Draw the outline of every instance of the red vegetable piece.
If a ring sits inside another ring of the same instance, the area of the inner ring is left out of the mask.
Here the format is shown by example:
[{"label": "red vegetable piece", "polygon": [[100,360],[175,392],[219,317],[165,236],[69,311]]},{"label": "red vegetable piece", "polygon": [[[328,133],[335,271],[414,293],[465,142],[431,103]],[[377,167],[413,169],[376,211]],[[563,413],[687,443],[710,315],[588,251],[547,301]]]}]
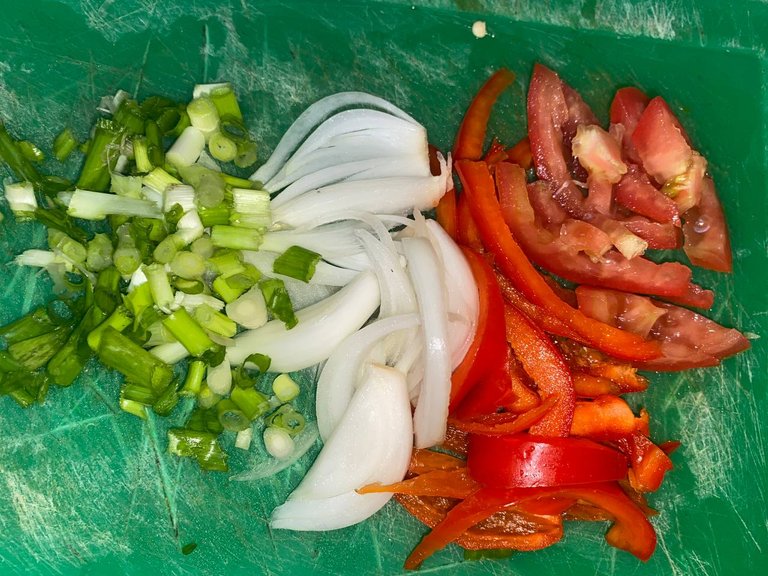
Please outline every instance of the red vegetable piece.
[{"label": "red vegetable piece", "polygon": [[453,152],[453,161],[462,159],[479,160],[483,155],[483,147],[486,133],[487,125],[493,105],[499,96],[514,80],[514,74],[506,69],[501,69],[494,73],[478,92],[467,110],[456,137]]},{"label": "red vegetable piece", "polygon": [[563,223],[568,216],[564,209],[553,199],[553,191],[550,183],[543,180],[538,180],[527,185],[530,202],[535,216],[545,228],[550,229]]},{"label": "red vegetable piece", "polygon": [[[546,312],[567,325],[583,342],[602,350],[615,357],[630,360],[654,358],[659,354],[655,344],[648,343],[635,335],[615,329],[602,322],[595,322],[567,304],[558,297],[529,261],[506,225],[496,194],[494,182],[486,165],[478,162],[458,161],[456,166],[469,202],[471,211],[485,246],[493,254],[496,264],[517,289],[534,304],[543,308]],[[510,166],[504,162],[499,166]]]},{"label": "red vegetable piece", "polygon": [[675,249],[680,248],[683,244],[683,237],[680,228],[670,223],[665,223],[655,222],[641,216],[631,216],[620,221],[629,231],[646,241],[649,249]]},{"label": "red vegetable piece", "polygon": [[449,235],[455,240],[457,237],[458,230],[457,201],[455,190],[451,189],[442,196],[436,208],[436,218],[438,222]]},{"label": "red vegetable piece", "polygon": [[657,295],[694,305],[711,304],[712,293],[698,292],[697,287],[690,282],[691,270],[682,264],[669,262],[657,264],[639,256],[629,261],[618,253],[610,252],[599,262],[593,262],[587,255],[564,252],[561,244],[553,242],[542,242],[539,229],[530,218],[532,211],[525,186],[524,175],[518,167],[504,162],[497,166],[496,175],[500,203],[506,223],[519,244],[532,261],[566,280],[584,284],[598,285],[620,290]]},{"label": "red vegetable piece", "polygon": [[652,492],[658,490],[662,483],[666,473],[673,468],[673,464],[666,452],[640,432],[636,432],[616,441],[617,447],[629,456],[631,468],[629,475],[630,485],[639,492]]},{"label": "red vegetable piece", "polygon": [[481,484],[498,488],[524,488],[562,486],[626,479],[628,468],[627,458],[617,450],[591,440],[580,438],[550,438],[527,434],[499,435],[469,434],[467,464],[471,477]]},{"label": "red vegetable piece", "polygon": [[527,170],[533,167],[533,161],[529,138],[525,136],[513,146],[507,150],[507,160],[518,165]]},{"label": "red vegetable piece", "polygon": [[472,217],[466,195],[462,194],[458,196],[457,207],[457,235],[456,240],[458,244],[468,247],[476,252],[481,253],[485,251],[485,249],[480,238],[476,225]]},{"label": "red vegetable piece", "polygon": [[507,305],[504,312],[507,332],[507,339],[526,372],[536,384],[543,399],[553,395],[557,402],[545,416],[530,428],[531,433],[549,436],[567,436],[571,428],[575,399],[575,395],[569,369],[562,355],[546,335],[523,314],[512,306]]},{"label": "red vegetable piece", "polygon": [[606,321],[621,328],[644,337],[648,336],[652,328],[662,315],[667,313],[666,309],[654,305],[651,299],[638,295],[603,289],[583,285],[576,288],[576,293],[579,309],[589,316]]},{"label": "red vegetable piece", "polygon": [[627,158],[634,162],[638,161],[637,153],[631,141],[631,137],[637,125],[639,119],[646,107],[650,99],[646,94],[637,88],[633,87],[626,87],[618,90],[615,95],[610,107],[610,120],[613,129],[615,125],[621,125],[622,141],[623,152]]},{"label": "red vegetable piece", "polygon": [[688,170],[693,153],[686,134],[680,123],[663,98],[655,97],[648,104],[639,119],[636,127],[630,138],[637,151],[639,157],[645,170],[659,185],[663,185],[674,178],[683,174]]},{"label": "red vegetable piece", "polygon": [[585,221],[568,218],[561,224],[559,236],[555,242],[562,245],[561,251],[574,256],[582,252],[587,255],[590,259],[598,260],[604,256],[609,250],[613,248],[613,244],[609,235],[599,228]]},{"label": "red vegetable piece", "polygon": [[714,183],[710,178],[705,178],[703,184],[700,204],[685,213],[683,229],[685,239],[683,248],[688,257],[693,264],[705,268],[722,272],[732,272],[732,255],[729,235],[724,213],[716,194]]},{"label": "red vegetable piece", "polygon": [[586,437],[598,440],[613,440],[633,433],[644,425],[643,419],[636,417],[625,400],[614,395],[602,395],[591,401],[576,401],[573,421],[570,433],[574,436]]},{"label": "red vegetable piece", "polygon": [[645,173],[637,165],[630,165],[627,172],[616,185],[614,190],[616,203],[638,214],[659,222],[680,225],[680,217],[678,208],[674,201],[660,191],[652,184]]}]

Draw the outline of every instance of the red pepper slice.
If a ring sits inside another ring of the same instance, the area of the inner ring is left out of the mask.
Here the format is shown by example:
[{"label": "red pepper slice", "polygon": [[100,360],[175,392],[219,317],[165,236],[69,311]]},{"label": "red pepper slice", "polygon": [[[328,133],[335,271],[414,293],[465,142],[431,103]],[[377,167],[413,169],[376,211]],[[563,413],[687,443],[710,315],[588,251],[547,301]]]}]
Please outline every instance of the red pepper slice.
[{"label": "red pepper slice", "polygon": [[557,402],[542,419],[531,427],[531,433],[552,436],[567,436],[571,428],[575,399],[575,395],[569,369],[562,355],[546,335],[522,313],[512,306],[505,306],[505,317],[508,341],[525,370],[538,386],[541,397],[555,396]]},{"label": "red pepper slice", "polygon": [[494,255],[497,266],[529,300],[563,322],[578,334],[580,341],[595,347],[615,357],[630,360],[643,360],[659,357],[658,343],[648,342],[637,336],[589,318],[561,300],[543,279],[527,258],[511,234],[504,220],[496,195],[494,183],[487,166],[481,162],[457,161],[456,166],[470,205],[470,209],[484,244]]},{"label": "red pepper slice", "polygon": [[572,426],[570,431],[571,435],[591,438],[601,440],[612,440],[624,437],[633,433],[643,426],[644,422],[642,418],[637,418],[626,401],[616,395],[601,395],[591,401],[578,401],[575,406]]},{"label": "red pepper slice", "polygon": [[520,415],[513,412],[491,413],[480,416],[471,420],[462,420],[454,418],[449,418],[448,424],[463,432],[495,435],[514,434],[528,429],[544,417],[556,402],[555,398],[551,396],[546,400]]},{"label": "red pepper slice", "polygon": [[493,105],[501,93],[513,82],[515,77],[513,73],[506,69],[500,69],[489,78],[476,95],[469,107],[463,119],[457,135],[453,151],[454,160],[466,159],[473,160],[478,160],[482,158],[487,125]]},{"label": "red pepper slice", "polygon": [[451,470],[434,470],[403,481],[387,485],[377,484],[369,484],[357,490],[359,494],[379,493],[388,492],[420,496],[438,496],[448,498],[464,499],[477,490],[480,486],[470,475],[466,467],[462,467]]},{"label": "red pepper slice", "polygon": [[481,254],[485,249],[480,238],[476,225],[472,217],[466,195],[462,194],[458,196],[457,205],[457,235],[456,240],[458,244],[468,247]]},{"label": "red pepper slice", "polygon": [[484,485],[500,488],[521,488],[563,486],[620,480],[626,478],[628,470],[627,458],[619,451],[588,439],[578,438],[555,438],[525,434],[501,435],[469,434],[467,464],[471,477]]},{"label": "red pepper slice", "polygon": [[631,469],[629,473],[630,485],[639,492],[654,492],[661,486],[666,472],[673,468],[672,461],[664,450],[652,442],[648,437],[641,433],[637,432],[618,440],[616,444],[630,459]]},{"label": "red pepper slice", "polygon": [[455,190],[451,189],[442,196],[436,207],[436,219],[443,229],[456,241],[458,228],[457,211],[457,200]]},{"label": "red pepper slice", "polygon": [[503,318],[500,313],[503,308],[503,298],[497,284],[494,272],[482,256],[467,248],[462,248],[463,252],[472,272],[479,293],[479,312],[475,337],[461,363],[457,366],[452,375],[450,407],[449,411],[453,412],[467,394],[471,390],[482,380],[488,377],[500,368],[506,368],[506,358],[508,351]]},{"label": "red pepper slice", "polygon": [[507,159],[511,162],[517,164],[524,169],[527,170],[533,167],[533,160],[529,137],[525,136],[513,146],[507,150]]}]

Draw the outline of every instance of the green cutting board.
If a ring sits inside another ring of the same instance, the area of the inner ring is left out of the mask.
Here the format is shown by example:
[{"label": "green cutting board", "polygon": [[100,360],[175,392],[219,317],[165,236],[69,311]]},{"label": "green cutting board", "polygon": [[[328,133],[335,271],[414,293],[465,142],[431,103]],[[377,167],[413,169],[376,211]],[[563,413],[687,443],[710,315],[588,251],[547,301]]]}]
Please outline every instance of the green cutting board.
[{"label": "green cutting board", "polygon": [[[768,3],[745,0],[727,8],[720,2],[584,0],[580,2],[521,0],[494,3],[477,0],[413,2],[251,2],[121,0],[6,1],[0,19],[0,113],[12,132],[46,145],[68,123],[84,138],[99,98],[120,88],[143,96],[159,92],[184,100],[196,82],[231,80],[242,98],[247,119],[266,155],[299,112],[317,98],[339,90],[365,90],[388,98],[424,122],[434,143],[446,149],[474,91],[493,69],[504,64],[518,73],[518,80],[500,102],[491,129],[508,143],[524,134],[524,91],[534,60],[557,69],[605,119],[611,94],[628,83],[667,98],[709,161],[731,224],[736,265],[733,275],[697,273],[697,281],[717,291],[714,317],[755,336],[752,350],[725,362],[721,368],[652,379],[651,390],[634,401],[651,409],[654,437],[683,441],[673,458],[676,468],[651,502],[660,512],[653,520],[660,537],[656,555],[645,564],[603,542],[604,524],[571,524],[562,543],[545,551],[517,554],[505,560],[464,562],[461,550],[453,545],[427,561],[421,572],[466,574],[675,575],[751,575],[768,566],[766,427],[768,376],[764,335],[768,330],[766,200],[768,109]],[[0,399],[0,575],[196,574],[399,574],[405,557],[425,530],[392,502],[371,520],[344,530],[316,534],[269,530],[268,515],[299,481],[309,458],[265,481],[239,482],[165,455],[165,421],[141,421],[117,410],[117,380],[91,366],[72,388],[53,390],[45,405],[23,411],[7,398]],[[23,248],[44,243],[44,231],[35,224],[14,225],[6,207],[0,235],[0,325],[17,317],[49,296],[49,282],[42,276],[7,263]],[[246,470],[258,453],[234,458],[233,471]],[[488,36],[478,40],[470,29],[479,18],[487,22]],[[183,556],[181,546],[197,543],[195,552]],[[65,167],[74,174],[76,159]]]}]

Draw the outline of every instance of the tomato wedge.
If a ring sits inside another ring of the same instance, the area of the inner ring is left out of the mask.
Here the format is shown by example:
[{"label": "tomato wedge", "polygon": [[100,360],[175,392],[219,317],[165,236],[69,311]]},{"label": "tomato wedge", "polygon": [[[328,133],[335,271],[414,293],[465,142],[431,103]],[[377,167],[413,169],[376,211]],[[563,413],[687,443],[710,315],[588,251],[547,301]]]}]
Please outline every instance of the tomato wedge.
[{"label": "tomato wedge", "polygon": [[495,170],[501,209],[506,223],[521,247],[532,261],[565,279],[582,284],[598,285],[625,291],[652,294],[696,306],[711,305],[712,293],[704,291],[690,282],[692,271],[682,264],[670,262],[658,264],[641,257],[627,259],[616,252],[596,263],[586,255],[564,250],[562,243],[542,241],[538,228],[531,216],[532,212],[525,183],[525,174],[518,166],[501,162]]},{"label": "tomato wedge", "polygon": [[680,217],[677,204],[653,185],[645,172],[636,165],[630,165],[627,172],[621,179],[615,187],[615,199],[617,203],[640,215],[645,216],[661,223],[670,223],[680,226]]},{"label": "tomato wedge", "polygon": [[732,253],[729,235],[724,213],[716,194],[714,183],[710,177],[705,177],[701,191],[701,198],[699,205],[687,211],[684,215],[684,223],[683,228],[685,239],[683,249],[693,265],[721,272],[732,272]]},{"label": "tomato wedge", "polygon": [[480,434],[469,434],[467,466],[471,475],[476,481],[488,486],[500,488],[520,488],[562,486],[626,479],[628,469],[627,458],[619,451],[588,439],[578,438],[555,438],[524,434],[495,436]]},{"label": "tomato wedge", "polygon": [[456,166],[463,185],[463,193],[467,195],[472,215],[486,248],[494,254],[496,264],[512,283],[533,303],[543,308],[578,334],[581,341],[602,350],[615,357],[630,360],[646,360],[659,356],[658,344],[648,342],[637,336],[614,328],[604,323],[594,321],[567,304],[558,297],[529,261],[506,225],[496,196],[494,183],[486,165],[481,162],[457,161]]},{"label": "tomato wedge", "polygon": [[513,82],[515,77],[513,73],[506,69],[500,69],[490,77],[477,94],[470,105],[458,131],[453,151],[453,161],[462,159],[479,160],[483,155],[483,148],[487,125],[493,105],[503,91]]},{"label": "tomato wedge", "polygon": [[622,146],[625,156],[632,161],[638,161],[637,153],[632,143],[631,138],[639,119],[646,107],[650,99],[645,93],[635,87],[626,87],[618,90],[615,95],[610,107],[610,119],[612,131],[616,131],[616,126],[621,125]]}]

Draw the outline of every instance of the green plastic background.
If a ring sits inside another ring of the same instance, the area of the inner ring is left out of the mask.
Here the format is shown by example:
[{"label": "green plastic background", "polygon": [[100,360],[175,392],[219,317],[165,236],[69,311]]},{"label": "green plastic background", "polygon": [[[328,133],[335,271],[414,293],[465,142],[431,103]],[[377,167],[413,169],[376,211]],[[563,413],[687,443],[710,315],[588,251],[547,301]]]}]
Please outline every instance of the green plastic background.
[{"label": "green plastic background", "polygon": [[[731,224],[736,269],[732,276],[697,273],[698,281],[718,291],[713,316],[757,336],[768,332],[766,201],[768,99],[767,87],[768,3],[743,1],[727,8],[719,2],[585,0],[580,2],[522,0],[495,3],[476,0],[412,2],[241,2],[132,0],[30,1],[4,2],[0,22],[0,113],[12,132],[46,145],[64,124],[72,124],[83,137],[99,97],[121,88],[143,95],[161,93],[184,99],[196,82],[228,79],[236,85],[251,127],[267,152],[298,113],[315,99],[338,90],[366,90],[390,99],[424,122],[434,143],[446,148],[475,89],[495,67],[505,65],[518,72],[518,80],[502,99],[492,124],[493,132],[509,143],[523,134],[524,93],[533,61],[539,60],[557,69],[605,119],[611,93],[621,85],[634,84],[667,98],[708,160]],[[308,461],[265,481],[239,483],[165,455],[164,421],[144,423],[116,409],[116,379],[98,375],[92,366],[71,389],[53,390],[45,406],[23,411],[8,399],[0,399],[0,574],[63,575],[132,574],[396,574],[425,529],[392,503],[368,522],[340,531],[316,534],[269,530],[268,515],[298,481]],[[452,545],[428,561],[421,572],[466,574],[675,575],[750,575],[768,566],[766,427],[768,369],[764,340],[755,339],[751,350],[715,369],[653,379],[651,390],[636,401],[652,410],[654,437],[683,441],[673,458],[677,467],[651,502],[662,512],[653,520],[660,537],[655,556],[645,564],[603,542],[604,524],[569,524],[564,542],[550,549],[497,561],[463,562],[461,550]],[[21,248],[44,243],[44,233],[38,225],[14,225],[5,205],[0,240],[0,324],[7,323],[46,298],[50,287],[43,277],[7,264]],[[470,31],[473,21],[485,19],[490,36],[477,40]],[[192,541],[199,547],[184,557],[179,548]],[[248,466],[243,456],[233,462],[235,472]]]}]

